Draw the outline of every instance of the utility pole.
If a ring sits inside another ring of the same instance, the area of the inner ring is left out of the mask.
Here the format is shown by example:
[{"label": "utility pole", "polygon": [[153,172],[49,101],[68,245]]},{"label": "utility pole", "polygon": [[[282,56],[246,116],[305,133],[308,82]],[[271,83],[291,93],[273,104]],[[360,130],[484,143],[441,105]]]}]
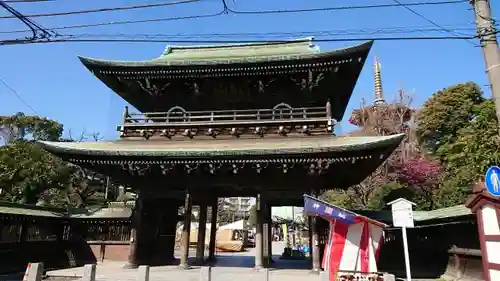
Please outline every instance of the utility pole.
[{"label": "utility pole", "polygon": [[500,123],[500,55],[498,47],[497,34],[496,28],[494,27],[489,0],[470,0],[470,2],[473,6],[476,21],[477,33],[485,59],[486,69],[495,105],[497,117]]}]

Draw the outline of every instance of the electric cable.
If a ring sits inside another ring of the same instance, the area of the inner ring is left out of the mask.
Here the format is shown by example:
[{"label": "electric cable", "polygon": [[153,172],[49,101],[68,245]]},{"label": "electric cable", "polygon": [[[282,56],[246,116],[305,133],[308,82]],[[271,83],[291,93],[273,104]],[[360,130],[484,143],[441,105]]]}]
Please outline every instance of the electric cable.
[{"label": "electric cable", "polygon": [[[65,12],[52,13],[36,14],[28,14],[23,16],[27,17],[31,18],[36,17],[44,17],[65,16],[72,15],[85,14],[105,12],[121,11],[128,10],[141,9],[158,7],[171,6],[200,2],[202,0],[183,0],[179,1],[171,2],[137,5],[120,7],[106,8],[95,9],[75,11]],[[15,16],[0,16],[0,20],[1,19],[15,18]]]},{"label": "electric cable", "polygon": [[[261,32],[233,33],[204,33],[182,34],[165,34],[161,33],[155,34],[135,33],[137,34],[121,33],[83,33],[67,35],[69,37],[73,39],[86,38],[104,38],[113,39],[120,38],[135,39],[139,38],[152,39],[181,39],[222,38],[257,38],[276,37],[280,38],[285,37],[297,38],[306,37],[312,37],[317,38],[327,36],[345,36],[387,34],[399,34],[433,32],[442,32],[442,29],[438,28],[406,27],[390,27],[388,28],[347,29],[331,30],[305,31],[281,32]],[[464,36],[474,36],[475,28],[462,28],[451,28],[451,30],[458,31],[468,31],[472,32],[472,35],[463,33]]]},{"label": "electric cable", "polygon": [[0,77],[0,83],[2,84],[13,94],[26,106],[36,115],[40,115],[22,96],[4,80]]},{"label": "electric cable", "polygon": [[[229,8],[225,0],[222,0],[223,7],[221,11],[215,13],[202,15],[196,15],[173,17],[158,18],[137,20],[114,21],[88,24],[84,24],[54,27],[52,30],[61,30],[85,28],[104,26],[116,25],[133,24],[153,22],[169,21],[180,20],[215,17],[225,14],[233,13],[234,14],[271,14],[294,13],[310,12],[329,11],[364,9],[384,8],[393,7],[399,7],[403,5],[397,3],[391,4],[368,5],[360,6],[342,6],[322,8],[305,9],[285,10],[252,11],[239,11]],[[409,5],[417,6],[434,5],[438,5],[455,4],[467,2],[467,0],[450,0],[452,1],[421,2],[409,3]],[[14,30],[12,31],[8,31],[0,32],[0,34],[9,34],[26,32],[26,30]]]},{"label": "electric cable", "polygon": [[[156,22],[171,21],[193,19],[210,18],[219,16],[225,14],[227,10],[223,10],[216,13],[211,14],[199,15],[195,15],[175,17],[157,18],[150,19],[136,20],[117,21],[100,23],[90,24],[84,24],[68,26],[62,26],[51,28],[51,30],[60,30],[73,29],[94,27],[116,25],[145,23]],[[0,32],[0,34],[6,34],[23,33],[29,30],[14,30],[12,31],[4,31]]]},{"label": "electric cable", "polygon": [[[456,4],[468,2],[467,0],[452,0],[450,1],[422,2],[416,2],[405,4],[398,3],[386,4],[363,5],[359,6],[341,6],[337,7],[315,8],[301,9],[279,10],[274,10],[252,11],[240,11],[227,7],[228,11],[235,14],[271,14],[294,13],[312,12],[331,11],[345,10],[364,9],[383,8],[398,7],[406,5],[409,6],[417,6],[440,5]],[[225,3],[226,0],[221,0]]]},{"label": "electric cable", "polygon": [[5,0],[4,3],[29,3],[46,2],[52,2],[56,0]]},{"label": "electric cable", "polygon": [[47,38],[53,35],[57,35],[57,34],[50,31],[45,28],[32,20],[28,18],[27,18],[21,13],[7,4],[3,1],[0,1],[0,7],[4,8],[5,10],[21,21],[27,26],[29,27],[31,32],[32,32],[32,37],[27,39],[31,40],[35,40],[41,38]]},{"label": "electric cable", "polygon": [[[0,46],[5,45],[39,44],[54,43],[69,43],[73,42],[86,43],[170,43],[193,44],[253,44],[257,45],[262,44],[262,45],[273,44],[283,44],[293,42],[293,40],[264,40],[266,41],[258,40],[165,40],[143,39],[61,39],[36,40],[17,40],[16,42],[8,41],[0,41]],[[437,36],[433,37],[429,36],[427,37],[378,37],[356,38],[341,38],[319,39],[311,40],[314,42],[341,42],[364,41],[392,41],[415,40],[459,40],[474,39],[476,36],[462,36],[458,37],[448,36]]]},{"label": "electric cable", "polygon": [[[484,37],[489,36],[493,34],[498,34],[497,27],[497,22],[495,18],[490,17],[486,17],[480,14],[474,9],[474,11],[475,15],[486,21],[492,22],[491,23],[492,28],[486,28],[483,26],[476,28],[476,32],[479,39],[480,37],[480,42],[485,42],[490,40],[484,39]],[[493,37],[493,41],[497,40]]]},{"label": "electric cable", "polygon": [[[438,28],[440,28],[445,31],[455,36],[460,36],[460,35],[450,30],[443,27],[437,23],[418,12],[411,8],[408,4],[404,4],[402,3],[398,0],[392,0],[396,3],[399,4],[404,8],[410,12]],[[475,46],[478,46],[472,41],[470,41],[470,39],[466,39],[465,41]]]}]

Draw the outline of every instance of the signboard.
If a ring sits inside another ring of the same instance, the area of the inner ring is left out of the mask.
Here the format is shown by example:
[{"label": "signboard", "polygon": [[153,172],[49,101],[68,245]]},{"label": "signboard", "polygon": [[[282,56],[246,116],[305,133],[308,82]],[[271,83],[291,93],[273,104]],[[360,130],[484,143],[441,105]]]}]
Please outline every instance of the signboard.
[{"label": "signboard", "polygon": [[393,223],[394,227],[405,227],[410,228],[414,227],[414,220],[413,213],[412,209],[397,209],[392,211]]},{"label": "signboard", "polygon": [[399,198],[387,204],[391,206],[393,219],[393,225],[396,227],[401,227],[402,233],[403,247],[405,260],[406,276],[406,281],[411,281],[411,274],[409,252],[407,238],[407,228],[410,227],[410,228],[414,227],[413,208],[416,204],[410,201],[403,198]]},{"label": "signboard", "polygon": [[485,175],[485,184],[487,191],[491,194],[495,196],[500,196],[500,168],[497,166],[493,166],[489,168],[488,169]]},{"label": "signboard", "polygon": [[393,221],[393,226],[398,227],[414,227],[413,207],[414,203],[403,198],[401,198],[388,203],[391,205]]}]

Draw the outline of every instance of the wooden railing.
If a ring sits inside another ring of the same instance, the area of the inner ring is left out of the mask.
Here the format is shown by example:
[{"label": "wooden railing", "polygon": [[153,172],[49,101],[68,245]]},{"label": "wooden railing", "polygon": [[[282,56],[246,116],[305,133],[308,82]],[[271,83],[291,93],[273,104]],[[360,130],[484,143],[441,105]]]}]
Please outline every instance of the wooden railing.
[{"label": "wooden railing", "polygon": [[330,132],[335,121],[332,117],[330,104],[328,101],[325,107],[310,107],[292,108],[289,104],[281,103],[270,109],[223,110],[203,111],[188,111],[181,107],[176,106],[165,112],[130,113],[127,106],[124,114],[123,125],[117,127],[122,137],[141,136],[147,139],[157,133],[169,138],[180,132],[185,136],[192,137],[202,131],[208,136],[214,137],[224,131],[232,135],[238,136],[248,132],[263,135],[270,130],[280,134],[286,134],[294,130],[309,134],[313,130],[319,128],[326,132]]},{"label": "wooden railing", "polygon": [[85,240],[90,241],[105,241],[126,242],[130,241],[130,236],[131,226],[128,224],[109,224],[106,223],[102,224],[91,224],[86,227],[86,229],[81,229],[83,233],[82,234]]}]

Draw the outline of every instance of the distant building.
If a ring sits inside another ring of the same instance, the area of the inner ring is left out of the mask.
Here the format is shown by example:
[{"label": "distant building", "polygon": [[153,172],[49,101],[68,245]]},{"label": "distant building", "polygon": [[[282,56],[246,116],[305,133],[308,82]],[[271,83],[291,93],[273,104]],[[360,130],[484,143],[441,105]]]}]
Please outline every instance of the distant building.
[{"label": "distant building", "polygon": [[235,212],[236,214],[241,215],[247,215],[253,205],[255,204],[256,200],[254,197],[230,197],[224,199],[224,207],[225,209],[229,209]]},{"label": "distant building", "polygon": [[288,220],[292,220],[296,222],[303,222],[303,216],[304,218],[303,212],[303,208],[301,207],[284,206],[280,207],[273,207],[271,211],[272,218],[276,218]]}]

